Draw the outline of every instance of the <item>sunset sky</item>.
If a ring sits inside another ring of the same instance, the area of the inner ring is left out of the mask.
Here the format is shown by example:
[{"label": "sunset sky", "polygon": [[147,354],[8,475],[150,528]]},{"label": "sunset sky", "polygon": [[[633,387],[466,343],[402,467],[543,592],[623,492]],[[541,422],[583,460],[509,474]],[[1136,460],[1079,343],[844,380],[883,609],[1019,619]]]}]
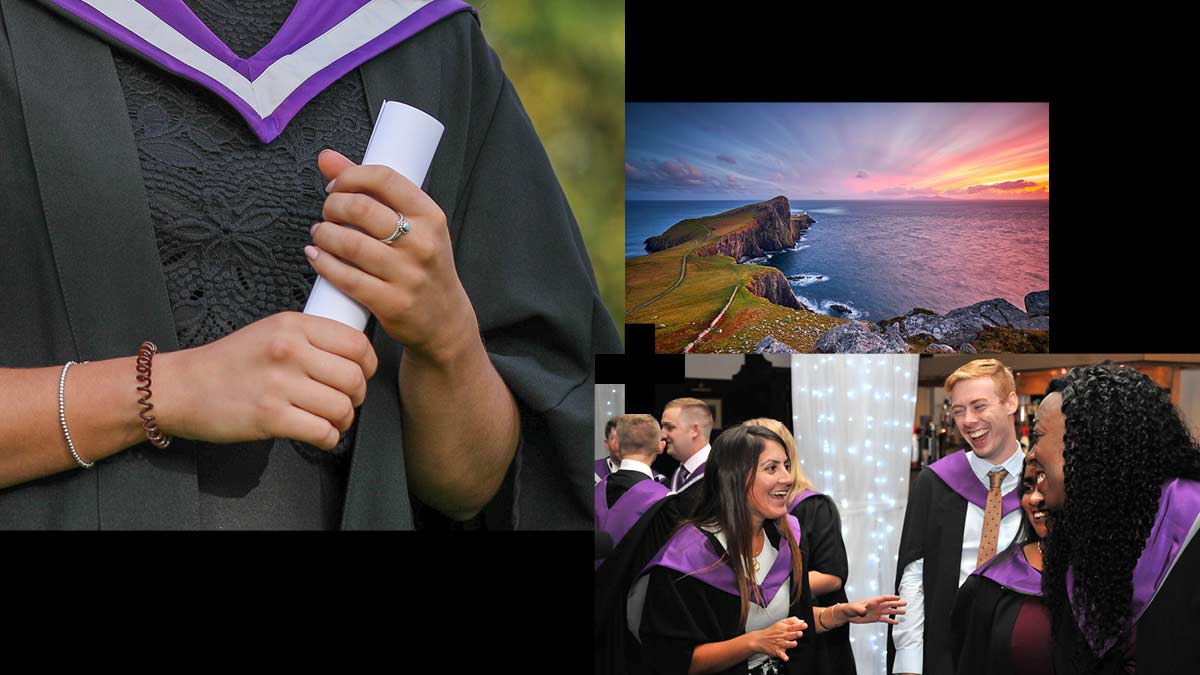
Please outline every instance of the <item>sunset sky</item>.
[{"label": "sunset sky", "polygon": [[626,199],[635,200],[765,199],[779,195],[810,200],[931,198],[976,199],[1047,199],[1049,191],[1049,105],[1045,103],[631,103],[626,105]]}]

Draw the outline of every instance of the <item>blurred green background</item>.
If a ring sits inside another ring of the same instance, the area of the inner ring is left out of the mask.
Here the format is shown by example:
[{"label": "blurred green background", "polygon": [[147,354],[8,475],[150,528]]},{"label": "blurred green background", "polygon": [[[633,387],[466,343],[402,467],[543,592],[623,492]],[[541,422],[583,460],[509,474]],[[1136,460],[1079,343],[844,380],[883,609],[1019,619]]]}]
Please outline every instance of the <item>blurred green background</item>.
[{"label": "blurred green background", "polygon": [[483,31],[515,87],[547,151],[582,231],[605,304],[623,336],[624,250],[624,1],[522,0],[475,0],[472,4],[478,11]]}]

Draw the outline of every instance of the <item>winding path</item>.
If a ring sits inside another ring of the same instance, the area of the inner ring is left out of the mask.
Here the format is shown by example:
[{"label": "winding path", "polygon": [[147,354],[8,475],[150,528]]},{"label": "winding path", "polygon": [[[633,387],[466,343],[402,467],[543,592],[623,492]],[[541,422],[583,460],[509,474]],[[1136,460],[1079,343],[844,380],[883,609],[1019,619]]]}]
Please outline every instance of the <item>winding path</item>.
[{"label": "winding path", "polygon": [[704,225],[707,233],[703,238],[684,255],[681,261],[681,272],[679,277],[673,285],[644,303],[627,312],[631,314],[657,301],[674,290],[683,282],[686,271],[686,263],[690,255],[698,248],[706,242],[708,238],[713,232],[711,227]]},{"label": "winding path", "polygon": [[726,304],[706,329],[692,342],[687,345],[683,351],[685,354],[690,353],[692,349],[704,339],[723,317],[731,304],[741,284],[736,284],[733,289],[729,299]]}]

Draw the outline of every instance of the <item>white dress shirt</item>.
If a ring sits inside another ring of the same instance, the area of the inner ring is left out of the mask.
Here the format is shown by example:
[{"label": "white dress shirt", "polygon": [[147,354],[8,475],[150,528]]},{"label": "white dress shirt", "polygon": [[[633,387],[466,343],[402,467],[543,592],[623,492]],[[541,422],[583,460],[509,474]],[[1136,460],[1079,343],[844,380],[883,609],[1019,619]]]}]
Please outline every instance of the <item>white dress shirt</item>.
[{"label": "white dress shirt", "polygon": [[[892,635],[896,650],[892,673],[923,673],[924,611],[923,558],[914,561],[905,567],[897,592],[907,603],[905,615],[898,617],[900,623],[893,626]],[[975,569],[983,527],[984,509],[968,501],[963,533],[962,552],[958,581],[959,588]],[[988,474],[994,469],[1004,468],[1008,472],[1001,484],[1001,492],[1006,494],[1020,483],[1024,456],[1018,443],[1012,456],[1000,465],[993,465],[967,450],[967,460],[972,471],[984,486],[990,489]],[[997,541],[1001,551],[1015,537],[1024,514],[1020,508],[1002,517]]]},{"label": "white dress shirt", "polygon": [[637,471],[644,474],[653,480],[654,476],[650,466],[639,460],[627,458],[623,458],[619,466],[618,470],[630,470]]},{"label": "white dress shirt", "polygon": [[682,492],[696,482],[694,473],[702,464],[706,463],[711,450],[711,444],[707,444],[696,452],[682,464],[683,468],[689,472],[687,480],[678,488],[677,492]]}]

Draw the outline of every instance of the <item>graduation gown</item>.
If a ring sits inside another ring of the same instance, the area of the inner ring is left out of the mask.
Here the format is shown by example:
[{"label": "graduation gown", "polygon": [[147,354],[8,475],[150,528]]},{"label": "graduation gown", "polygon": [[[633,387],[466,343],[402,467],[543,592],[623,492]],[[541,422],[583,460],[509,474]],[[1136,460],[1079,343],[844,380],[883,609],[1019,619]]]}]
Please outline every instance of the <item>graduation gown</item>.
[{"label": "graduation gown", "polygon": [[[499,493],[483,513],[490,527],[587,529],[592,522],[591,489],[580,469],[592,447],[593,353],[621,351],[618,335],[601,301],[578,227],[529,119],[467,6],[452,0],[435,0],[419,10],[437,16],[355,67],[362,79],[373,119],[386,99],[404,102],[437,118],[446,128],[423,187],[446,213],[457,272],[473,304],[489,358],[516,398],[521,414],[520,446]],[[36,367],[133,355],[142,340],[154,340],[164,352],[178,347],[128,113],[113,63],[113,49],[144,55],[66,9],[79,2],[0,0],[0,243],[8,260],[0,269],[0,367]],[[68,471],[0,491],[0,528],[133,529],[189,529],[197,525],[196,445],[178,438],[164,451],[141,445],[101,461],[90,471]],[[372,322],[367,329],[380,363],[359,413],[341,523],[344,528],[413,528],[414,522],[406,476],[398,369],[403,349]],[[270,138],[269,124],[255,132]]]},{"label": "graduation gown", "polygon": [[[922,470],[912,485],[906,510],[898,558],[896,584],[898,590],[905,566],[923,558],[924,615],[923,675],[946,675],[953,672],[950,643],[950,617],[958,587],[967,504],[972,502],[981,508],[986,507],[987,491],[971,470],[965,452],[960,451],[947,456]],[[1014,488],[1003,496],[1002,515],[1020,508],[1019,488]],[[888,672],[891,673],[895,658],[895,646],[892,635],[893,626],[888,625]]]},{"label": "graduation gown", "polygon": [[640,642],[629,632],[625,599],[632,585],[641,574],[645,566],[663,547],[678,528],[681,493],[668,493],[646,509],[608,556],[596,564],[594,585],[594,650],[595,672],[616,675],[632,675],[647,672]]},{"label": "graduation gown", "polygon": [[[676,534],[643,572],[650,576],[639,630],[647,662],[654,673],[686,673],[689,666],[694,648],[702,644],[728,640],[745,633],[740,623],[740,600],[732,570],[725,564],[706,570],[724,551],[715,536],[694,526],[689,526]],[[774,527],[766,526],[767,536],[780,553],[763,584],[764,600],[769,603],[785,579],[791,580],[788,615],[806,621],[809,627],[794,648],[788,650],[789,660],[783,665],[787,673],[810,673],[814,656],[812,600],[806,573],[800,581],[790,577],[791,556],[785,541]],[[741,662],[721,672],[730,675],[746,673],[748,662]],[[799,538],[799,526],[793,517],[787,516],[794,532]]]},{"label": "graduation gown", "polygon": [[[840,517],[833,499],[819,492],[805,490],[794,497],[789,512],[798,519],[803,536],[800,542],[806,572],[815,571],[833,575],[842,579],[842,587],[831,593],[814,597],[815,606],[829,607],[838,603],[849,602],[844,588],[848,577],[848,561],[840,526]],[[849,638],[849,624],[813,637],[817,646],[813,672],[827,675],[856,674],[856,666]]]},{"label": "graduation gown", "polygon": [[640,472],[632,470],[620,470],[601,481],[595,488],[596,528],[609,534],[615,547],[649,507],[656,503],[669,493],[668,488]]},{"label": "graduation gown", "polygon": [[[1195,672],[1200,663],[1200,545],[1195,541],[1200,525],[1200,481],[1173,479],[1164,484],[1155,521],[1145,547],[1133,570],[1132,631],[1106,644],[1095,644],[1084,638],[1081,623],[1075,614],[1073,592],[1069,591],[1072,602],[1055,620],[1058,636],[1053,647],[1054,671],[1060,675],[1080,673],[1123,673],[1126,660],[1131,658],[1140,674]],[[1078,658],[1077,649],[1084,649],[1099,657],[1094,660]],[[1067,581],[1070,590],[1072,575],[1069,567]]]},{"label": "graduation gown", "polygon": [[951,650],[957,675],[1007,675],[1011,673],[1027,673],[1031,675],[1049,675],[1053,672],[1050,657],[1051,634],[1049,613],[1042,601],[1041,574],[1029,564],[1024,555],[1022,544],[1003,551],[970,576],[957,593],[951,621]]}]

